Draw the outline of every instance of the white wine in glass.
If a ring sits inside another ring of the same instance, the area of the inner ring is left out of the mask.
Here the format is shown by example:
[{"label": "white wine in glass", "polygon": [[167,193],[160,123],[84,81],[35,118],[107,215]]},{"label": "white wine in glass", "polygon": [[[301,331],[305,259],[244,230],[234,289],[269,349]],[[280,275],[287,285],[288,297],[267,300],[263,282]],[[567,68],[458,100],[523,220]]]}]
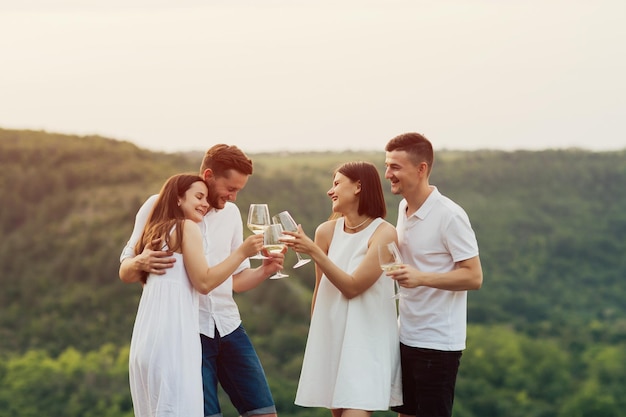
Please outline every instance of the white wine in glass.
[{"label": "white wine in glass", "polygon": [[[288,211],[283,211],[272,217],[273,223],[282,225],[283,230],[291,232],[297,232],[298,228],[297,224],[293,218]],[[303,258],[299,253],[294,250],[296,254],[298,260],[294,267],[294,268],[298,268],[310,262],[310,259]],[[290,236],[286,236],[283,238],[290,238]]]},{"label": "white wine in glass", "polygon": [[[379,245],[378,249],[379,261],[381,269],[386,273],[399,269],[403,263],[401,257],[400,252],[395,242],[390,242],[388,243]],[[396,288],[396,292],[391,298],[398,299],[401,295],[399,286],[396,280],[394,280],[394,284]]]},{"label": "white wine in glass", "polygon": [[[249,210],[248,215],[247,226],[250,231],[255,234],[263,234],[265,230],[271,223],[268,205],[266,204],[251,204]],[[250,259],[268,259],[264,256],[259,252]]]},{"label": "white wine in glass", "polygon": [[[283,251],[286,246],[284,242],[279,241],[284,238],[282,225],[278,224],[273,224],[268,226],[265,230],[264,235],[264,243],[263,247],[268,251],[272,253],[279,253]],[[270,277],[270,279],[278,279],[287,277],[289,276],[285,274],[280,270]]]}]

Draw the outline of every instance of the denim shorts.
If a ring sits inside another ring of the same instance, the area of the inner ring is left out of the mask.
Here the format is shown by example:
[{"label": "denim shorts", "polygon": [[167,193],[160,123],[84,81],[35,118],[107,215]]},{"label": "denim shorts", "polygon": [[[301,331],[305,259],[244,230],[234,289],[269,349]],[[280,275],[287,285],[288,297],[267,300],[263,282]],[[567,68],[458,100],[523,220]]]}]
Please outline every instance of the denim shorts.
[{"label": "denim shorts", "polygon": [[403,395],[403,406],[392,407],[393,411],[403,414],[412,415],[418,417],[451,417],[456,379],[462,351],[441,351],[407,346],[400,343]]},{"label": "denim shorts", "polygon": [[204,401],[204,413],[206,417],[221,417],[221,410],[218,399],[217,390],[218,381],[239,413],[241,417],[276,413],[275,405],[260,361],[244,328],[240,325],[235,331],[223,337],[215,329],[215,338],[210,338],[201,334],[202,354],[202,370]]}]

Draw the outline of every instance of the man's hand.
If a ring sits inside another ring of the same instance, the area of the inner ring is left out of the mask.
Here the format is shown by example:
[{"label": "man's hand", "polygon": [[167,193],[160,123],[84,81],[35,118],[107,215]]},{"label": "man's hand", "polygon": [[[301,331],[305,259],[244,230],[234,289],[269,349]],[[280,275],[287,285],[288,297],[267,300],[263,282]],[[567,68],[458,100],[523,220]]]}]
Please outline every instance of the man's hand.
[{"label": "man's hand", "polygon": [[159,247],[161,243],[161,239],[154,239],[151,243],[146,245],[141,253],[135,258],[136,268],[151,274],[161,275],[165,274],[166,270],[172,267],[176,260],[172,257],[173,251],[153,250],[149,247]]},{"label": "man's hand", "polygon": [[409,265],[403,265],[398,269],[387,273],[387,275],[398,282],[399,286],[406,288],[415,288],[421,286],[451,291],[461,291],[476,290],[481,287],[483,278],[481,264],[478,256],[469,259],[457,262],[456,266],[453,270],[441,273],[431,272],[423,272]]},{"label": "man's hand", "polygon": [[288,247],[284,247],[284,249],[279,253],[273,253],[268,251],[264,248],[261,253],[268,258],[263,260],[262,267],[267,275],[270,276],[274,274],[283,268],[284,258]]},{"label": "man's hand", "polygon": [[399,268],[392,271],[386,272],[386,275],[393,279],[397,281],[399,286],[407,288],[414,288],[419,286],[424,285],[422,278],[427,275],[422,272],[411,266],[403,264]]},{"label": "man's hand", "polygon": [[122,261],[119,271],[119,275],[121,280],[128,283],[136,282],[140,281],[142,271],[151,274],[161,275],[165,274],[166,270],[172,267],[176,260],[172,256],[174,252],[159,250],[152,250],[151,247],[160,247],[161,243],[161,239],[157,239],[146,245],[141,253],[133,258],[127,258]]}]

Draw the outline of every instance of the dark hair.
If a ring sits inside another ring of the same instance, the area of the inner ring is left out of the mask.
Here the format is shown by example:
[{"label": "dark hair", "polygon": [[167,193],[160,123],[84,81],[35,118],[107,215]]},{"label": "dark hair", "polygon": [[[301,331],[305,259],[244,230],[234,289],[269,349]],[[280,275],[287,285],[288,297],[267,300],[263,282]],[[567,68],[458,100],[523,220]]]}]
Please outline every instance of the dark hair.
[{"label": "dark hair", "polygon": [[406,151],[413,164],[418,165],[422,162],[425,162],[428,166],[428,175],[431,172],[434,161],[434,152],[431,142],[424,136],[418,133],[406,133],[395,137],[388,142],[385,148],[386,152],[397,151]]},{"label": "dark hair", "polygon": [[361,185],[361,189],[359,197],[358,215],[366,215],[375,218],[377,217],[386,218],[386,207],[379,173],[377,169],[373,164],[363,161],[357,161],[355,162],[348,162],[342,165],[335,170],[335,174],[340,173],[344,175],[354,182],[360,181]]},{"label": "dark hair", "polygon": [[[150,244],[151,250],[161,250],[163,245],[167,245],[168,249],[172,251],[176,251],[181,247],[183,235],[182,226],[185,216],[181,208],[178,204],[179,199],[183,197],[189,188],[195,183],[203,180],[198,174],[178,174],[171,177],[165,182],[149,215],[141,237],[135,245],[135,253],[140,254],[146,245]],[[171,245],[170,235],[174,226],[176,235],[176,245]],[[146,271],[142,272],[141,281],[145,283],[148,275]],[[157,248],[151,242],[156,239],[162,239]]]},{"label": "dark hair", "polygon": [[200,169],[201,176],[206,169],[211,169],[216,177],[226,177],[230,174],[228,171],[233,169],[245,175],[251,175],[253,171],[253,167],[251,159],[246,156],[238,147],[224,144],[217,144],[208,149],[203,159]]}]

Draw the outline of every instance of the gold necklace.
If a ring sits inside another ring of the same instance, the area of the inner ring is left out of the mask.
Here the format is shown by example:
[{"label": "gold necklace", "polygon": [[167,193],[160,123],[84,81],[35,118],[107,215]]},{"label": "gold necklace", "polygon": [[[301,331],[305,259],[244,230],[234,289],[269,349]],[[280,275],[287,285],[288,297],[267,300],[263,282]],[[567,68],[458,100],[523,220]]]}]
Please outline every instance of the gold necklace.
[{"label": "gold necklace", "polygon": [[347,225],[347,224],[344,219],[344,226],[348,229],[353,230],[357,229],[362,226],[367,222],[371,220],[370,218],[366,218],[363,222],[356,226],[352,226],[354,227]]}]

